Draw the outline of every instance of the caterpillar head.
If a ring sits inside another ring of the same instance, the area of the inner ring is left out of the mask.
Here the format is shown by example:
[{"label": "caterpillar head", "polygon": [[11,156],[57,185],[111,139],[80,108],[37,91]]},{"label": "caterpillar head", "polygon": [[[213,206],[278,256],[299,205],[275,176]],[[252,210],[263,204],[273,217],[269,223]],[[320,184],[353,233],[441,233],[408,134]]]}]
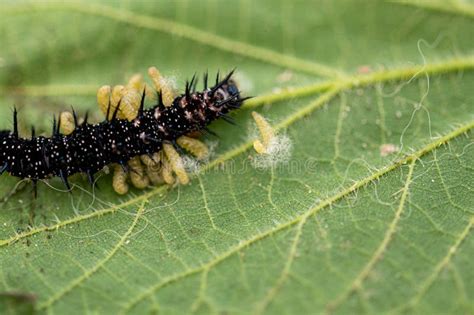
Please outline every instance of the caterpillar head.
[{"label": "caterpillar head", "polygon": [[237,84],[231,78],[233,71],[220,81],[218,74],[215,85],[211,87],[207,86],[208,81],[207,74],[204,75],[204,90],[196,93],[195,89],[197,80],[195,76],[190,81],[186,83],[185,93],[179,96],[173,101],[173,105],[166,111],[161,107],[157,108],[158,112],[155,118],[166,122],[176,132],[183,134],[194,131],[205,129],[209,123],[219,118],[232,123],[233,119],[226,114],[235,109],[240,108],[245,98],[241,98]]},{"label": "caterpillar head", "polygon": [[240,92],[238,87],[235,81],[230,78],[235,71],[231,71],[223,80],[219,82],[216,78],[217,84],[208,91],[207,95],[212,101],[210,102],[217,111],[225,113],[233,109],[239,108],[244,100],[240,96]]}]

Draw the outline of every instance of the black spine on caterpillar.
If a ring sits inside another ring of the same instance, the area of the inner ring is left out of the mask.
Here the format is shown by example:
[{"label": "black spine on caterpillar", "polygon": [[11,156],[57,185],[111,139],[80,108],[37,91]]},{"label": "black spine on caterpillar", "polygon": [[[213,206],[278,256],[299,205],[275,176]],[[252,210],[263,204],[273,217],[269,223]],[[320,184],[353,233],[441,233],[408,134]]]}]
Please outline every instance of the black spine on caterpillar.
[{"label": "black spine on caterpillar", "polygon": [[195,91],[196,81],[195,76],[186,86],[185,93],[175,98],[171,106],[167,107],[162,102],[160,93],[158,93],[158,103],[152,108],[146,110],[143,108],[145,93],[143,94],[142,101],[137,117],[132,121],[116,119],[116,109],[112,118],[97,124],[88,124],[86,120],[78,126],[75,115],[76,128],[70,135],[62,135],[59,130],[60,123],[53,122],[53,132],[51,137],[33,136],[28,139],[18,137],[17,111],[14,110],[13,131],[0,130],[0,174],[6,171],[12,175],[21,178],[30,178],[35,184],[37,180],[57,176],[61,178],[69,190],[70,188],[67,177],[73,174],[81,172],[87,174],[92,181],[94,173],[111,163],[119,163],[125,167],[127,161],[136,155],[151,154],[159,151],[165,141],[173,142],[181,136],[194,131],[206,130],[207,126],[213,121],[221,117],[228,120],[226,114],[233,109],[239,108],[244,100],[235,84],[231,79],[232,71],[221,82],[217,77],[215,86],[207,88],[207,73],[204,77],[204,90],[200,92]]}]

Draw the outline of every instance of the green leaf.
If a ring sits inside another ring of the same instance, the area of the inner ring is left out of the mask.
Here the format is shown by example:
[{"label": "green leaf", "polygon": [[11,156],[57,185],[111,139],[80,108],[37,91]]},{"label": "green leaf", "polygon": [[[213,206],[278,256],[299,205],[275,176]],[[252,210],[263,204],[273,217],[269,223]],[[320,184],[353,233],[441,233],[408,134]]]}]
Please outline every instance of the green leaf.
[{"label": "green leaf", "polygon": [[[0,185],[0,196],[5,196],[0,214],[0,312],[31,312],[31,303],[38,314],[255,313],[399,314],[404,313],[474,314],[474,271],[472,267],[474,211],[474,147],[473,142],[474,112],[472,87],[474,83],[474,3],[470,1],[248,1],[207,1],[35,2],[4,1],[0,9],[0,129],[10,129],[12,105],[19,107],[23,135],[32,123],[46,131],[53,115],[73,104],[78,112],[92,111],[94,121],[103,120],[95,102],[95,89],[104,84],[121,84],[135,72],[146,73],[147,66],[156,65],[166,76],[175,76],[180,87],[195,72],[238,69],[238,80],[247,95],[257,96],[235,115],[238,127],[219,122],[211,126],[220,136],[212,161],[202,167],[187,186],[153,188],[120,197],[112,191],[110,174],[99,178],[100,189],[92,192],[80,176],[70,180],[77,186],[72,194],[65,193],[58,178],[39,185],[39,197],[34,201],[30,188],[3,174]],[[292,154],[290,160],[268,168],[255,168],[252,161],[260,157],[252,150],[253,131],[252,110],[258,111],[291,140]]]}]

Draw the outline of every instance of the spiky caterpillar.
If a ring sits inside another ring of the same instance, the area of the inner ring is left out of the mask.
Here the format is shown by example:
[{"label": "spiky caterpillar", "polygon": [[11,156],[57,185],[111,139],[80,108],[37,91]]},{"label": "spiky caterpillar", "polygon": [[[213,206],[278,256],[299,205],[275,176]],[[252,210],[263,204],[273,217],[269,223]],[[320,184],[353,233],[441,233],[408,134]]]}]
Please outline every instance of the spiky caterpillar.
[{"label": "spiky caterpillar", "polygon": [[137,117],[131,121],[117,118],[118,106],[113,110],[112,116],[98,124],[89,124],[86,117],[81,125],[74,113],[75,130],[67,135],[60,134],[60,123],[53,123],[53,133],[51,137],[33,136],[29,139],[19,137],[18,132],[17,113],[14,109],[14,131],[0,130],[0,173],[7,172],[19,178],[30,178],[35,184],[38,180],[56,176],[60,177],[68,189],[70,189],[67,177],[76,173],[86,173],[92,184],[94,174],[108,164],[117,163],[126,167],[126,163],[135,156],[150,155],[162,149],[164,143],[174,144],[179,137],[195,131],[207,130],[207,126],[213,121],[221,117],[225,119],[228,112],[241,106],[243,100],[237,87],[231,79],[232,71],[221,82],[216,78],[216,83],[212,88],[207,88],[207,74],[204,79],[204,91],[195,92],[196,82],[194,78],[186,86],[185,93],[175,98],[169,107],[164,106],[161,95],[158,95],[158,103],[151,109],[144,110],[145,91],[143,95]]}]

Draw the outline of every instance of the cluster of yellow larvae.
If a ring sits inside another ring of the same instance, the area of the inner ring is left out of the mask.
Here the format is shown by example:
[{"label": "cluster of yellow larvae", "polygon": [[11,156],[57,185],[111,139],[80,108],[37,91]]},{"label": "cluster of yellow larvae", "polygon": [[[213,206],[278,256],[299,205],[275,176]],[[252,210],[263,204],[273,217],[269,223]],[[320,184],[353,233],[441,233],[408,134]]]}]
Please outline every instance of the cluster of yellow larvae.
[{"label": "cluster of yellow larvae", "polygon": [[[126,194],[129,190],[129,182],[138,189],[143,189],[151,185],[167,184],[171,185],[175,183],[185,184],[189,183],[189,177],[185,169],[182,157],[171,144],[163,143],[163,149],[151,156],[145,155],[134,157],[128,161],[128,170],[117,163],[112,165],[113,173],[113,189],[119,194]],[[156,100],[157,90],[161,92],[164,105],[170,107],[177,93],[170,81],[163,77],[155,66],[148,69],[148,74],[152,81],[153,87],[146,83],[140,74],[133,75],[126,85],[118,85],[113,87],[106,85],[98,89],[97,100],[99,107],[105,116],[109,112],[107,119],[111,119],[115,108],[121,103],[116,117],[131,121],[137,117],[144,89],[147,99]],[[205,160],[209,154],[208,147],[202,142],[197,139],[182,135],[176,142],[180,146],[199,160]],[[67,111],[61,113],[61,130],[63,134],[71,134],[75,129],[73,114]],[[107,110],[110,105],[110,111]]]},{"label": "cluster of yellow larvae", "polygon": [[[164,143],[161,151],[155,153],[151,156],[147,155],[136,156],[128,161],[128,169],[118,164],[112,164],[113,176],[113,189],[119,194],[126,194],[129,190],[129,182],[138,189],[144,189],[151,185],[170,184],[187,184],[189,180],[182,158],[172,144]],[[120,102],[120,107],[117,114],[117,118],[131,121],[136,118],[144,91],[148,100],[157,100],[157,91],[161,92],[164,106],[170,106],[177,95],[176,91],[171,81],[161,75],[157,68],[151,66],[148,70],[148,75],[152,81],[153,87],[144,81],[143,76],[139,74],[133,75],[126,85],[117,85],[113,87],[106,85],[99,88],[97,92],[97,98],[98,106],[105,115],[109,114],[108,120],[112,118],[112,114]],[[275,131],[265,118],[256,112],[251,112],[258,129],[261,139],[254,139],[253,146],[256,152],[262,156],[270,155],[275,142],[278,138]],[[209,149],[205,144],[197,139],[187,136],[181,136],[176,143],[199,160],[205,160],[209,155]],[[66,111],[61,113],[61,132],[66,135],[70,134],[75,130],[74,117],[71,112]]]}]

